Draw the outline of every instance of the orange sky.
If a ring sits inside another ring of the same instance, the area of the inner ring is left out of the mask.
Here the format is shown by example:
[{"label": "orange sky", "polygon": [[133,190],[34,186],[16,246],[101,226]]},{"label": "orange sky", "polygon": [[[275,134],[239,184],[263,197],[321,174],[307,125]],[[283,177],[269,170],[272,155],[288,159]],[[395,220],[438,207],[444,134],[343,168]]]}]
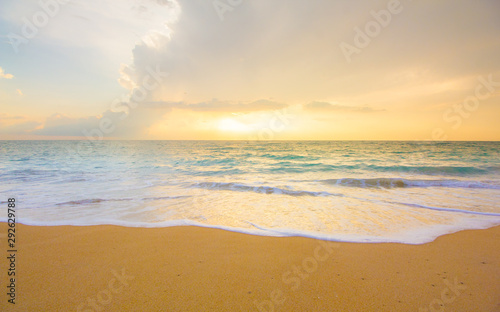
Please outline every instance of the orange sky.
[{"label": "orange sky", "polygon": [[[319,1],[243,1],[239,3],[224,1],[88,1],[84,4],[59,4],[48,11],[35,2],[29,3],[7,0],[0,15],[0,26],[7,31],[0,46],[0,139],[72,139],[76,138],[157,139],[398,140],[500,140],[500,36],[500,2],[491,0],[469,1]],[[43,27],[25,24],[44,12],[48,17]]]}]

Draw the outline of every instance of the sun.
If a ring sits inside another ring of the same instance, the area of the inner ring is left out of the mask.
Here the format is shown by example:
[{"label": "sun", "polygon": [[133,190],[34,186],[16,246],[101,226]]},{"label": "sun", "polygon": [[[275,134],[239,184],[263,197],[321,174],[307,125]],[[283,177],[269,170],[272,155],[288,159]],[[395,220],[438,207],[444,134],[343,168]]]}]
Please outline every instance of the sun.
[{"label": "sun", "polygon": [[218,124],[218,129],[222,131],[239,132],[248,132],[252,129],[250,127],[234,119],[230,118],[224,118],[226,119],[221,119]]}]

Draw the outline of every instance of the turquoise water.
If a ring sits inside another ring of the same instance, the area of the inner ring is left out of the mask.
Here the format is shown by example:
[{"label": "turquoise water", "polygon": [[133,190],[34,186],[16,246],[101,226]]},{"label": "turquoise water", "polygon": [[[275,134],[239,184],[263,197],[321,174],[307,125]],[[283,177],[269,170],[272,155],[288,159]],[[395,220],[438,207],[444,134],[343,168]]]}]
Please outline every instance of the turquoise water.
[{"label": "turquoise water", "polygon": [[[484,228],[500,224],[500,142],[445,142],[275,141],[47,141],[0,141],[0,202],[6,207],[7,198],[16,197],[18,222],[35,225],[86,225],[109,224],[146,227],[160,227],[178,225],[194,225],[228,229],[251,234],[282,236],[298,235],[342,241],[423,243],[443,234],[465,229]],[[0,209],[0,219],[6,221],[6,209]]]}]

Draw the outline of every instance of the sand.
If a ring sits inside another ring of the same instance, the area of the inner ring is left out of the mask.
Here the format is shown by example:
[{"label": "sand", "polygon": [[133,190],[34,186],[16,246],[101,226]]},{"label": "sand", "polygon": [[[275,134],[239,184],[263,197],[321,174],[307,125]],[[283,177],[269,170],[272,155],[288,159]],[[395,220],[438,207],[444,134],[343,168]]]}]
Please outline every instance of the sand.
[{"label": "sand", "polygon": [[[17,224],[16,282],[16,305],[8,303],[7,252],[0,262],[0,282],[3,287],[0,304],[0,311],[308,311],[500,311],[500,227],[483,230],[464,231],[440,237],[430,244],[412,245],[388,243],[369,244],[349,243],[330,243],[308,238],[292,237],[283,238],[254,236],[213,229],[193,227],[176,227],[156,229],[128,228],[115,226],[61,227],[36,227]],[[0,223],[0,236],[3,248],[6,251],[6,223]]]}]

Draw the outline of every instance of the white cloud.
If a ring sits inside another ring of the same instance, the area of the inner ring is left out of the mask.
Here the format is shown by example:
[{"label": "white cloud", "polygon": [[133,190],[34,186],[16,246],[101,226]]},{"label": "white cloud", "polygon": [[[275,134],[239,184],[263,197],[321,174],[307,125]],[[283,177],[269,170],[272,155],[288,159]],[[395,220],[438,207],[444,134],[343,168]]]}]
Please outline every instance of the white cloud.
[{"label": "white cloud", "polygon": [[[487,62],[477,58],[482,54],[500,52],[500,45],[491,44],[493,31],[483,32],[493,26],[500,31],[500,27],[491,11],[499,6],[490,1],[471,2],[446,0],[438,4],[403,2],[403,10],[350,64],[346,62],[339,45],[343,41],[352,43],[355,33],[354,28],[363,26],[374,17],[369,13],[387,8],[387,0],[366,2],[352,1],[290,0],[285,3],[281,1],[246,1],[226,14],[224,22],[220,21],[211,1],[178,0],[183,10],[178,22],[173,25],[170,37],[157,36],[154,47],[143,42],[136,45],[133,51],[133,60],[121,73],[122,82],[139,84],[147,73],[145,68],[158,66],[171,75],[148,99],[152,101],[176,101],[201,102],[214,98],[236,101],[249,101],[260,98],[275,98],[290,102],[309,102],[317,98],[343,98],[415,83],[432,85],[439,82],[482,73],[500,67],[500,62],[490,57]],[[409,76],[402,81],[389,81],[384,77],[404,73],[413,68],[432,69],[424,78]],[[485,46],[489,46],[487,53],[480,48]],[[427,31],[419,31],[422,26]],[[422,55],[428,56],[424,62]]]},{"label": "white cloud", "polygon": [[8,79],[12,79],[14,76],[12,74],[8,74],[4,72],[3,68],[0,67],[0,80],[1,78]]},{"label": "white cloud", "polygon": [[[72,0],[64,5],[59,5],[45,26],[36,32],[36,39],[32,41],[43,42],[45,46],[52,46],[60,51],[69,48],[77,48],[89,50],[103,58],[113,62],[124,62],[130,58],[132,49],[137,42],[152,42],[156,32],[166,36],[170,36],[171,30],[170,25],[176,22],[180,13],[180,7],[175,0]],[[23,1],[5,0],[0,11],[0,18],[9,23],[9,32],[22,36],[27,20],[31,22],[35,13],[44,11],[40,4],[47,1]]]}]

